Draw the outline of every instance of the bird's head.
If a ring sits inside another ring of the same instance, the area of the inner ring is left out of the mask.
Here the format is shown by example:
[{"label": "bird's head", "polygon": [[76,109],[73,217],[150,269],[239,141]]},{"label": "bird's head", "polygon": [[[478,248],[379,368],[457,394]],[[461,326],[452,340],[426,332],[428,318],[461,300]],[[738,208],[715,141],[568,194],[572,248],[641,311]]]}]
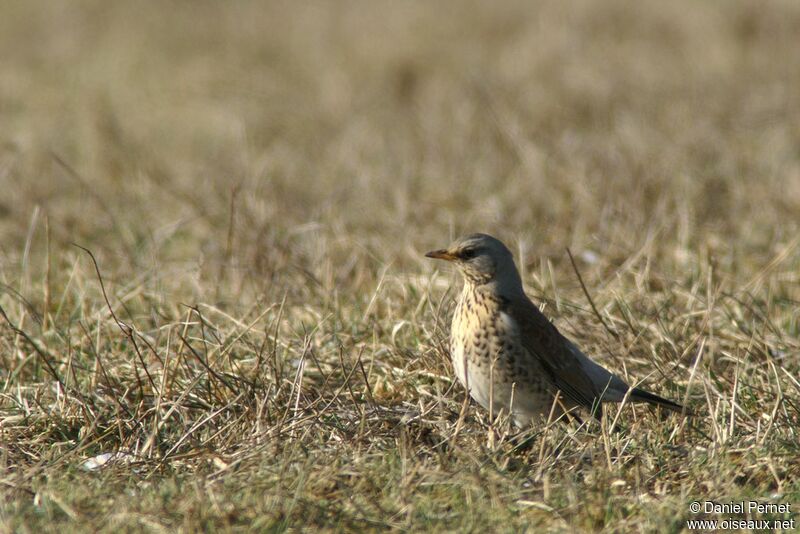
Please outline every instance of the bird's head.
[{"label": "bird's head", "polygon": [[426,253],[426,257],[453,262],[459,269],[469,284],[480,285],[493,283],[501,288],[516,289],[521,289],[521,281],[510,250],[499,240],[486,234],[475,233],[459,238],[446,248],[433,251]]}]

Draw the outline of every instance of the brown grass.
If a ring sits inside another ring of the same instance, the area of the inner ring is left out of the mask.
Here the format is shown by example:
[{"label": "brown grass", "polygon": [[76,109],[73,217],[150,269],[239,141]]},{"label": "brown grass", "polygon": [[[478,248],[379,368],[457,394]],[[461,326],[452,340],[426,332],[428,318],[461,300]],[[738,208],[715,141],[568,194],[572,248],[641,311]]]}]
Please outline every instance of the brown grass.
[{"label": "brown grass", "polygon": [[[0,530],[411,530],[484,531],[553,530],[681,531],[693,500],[787,502],[800,508],[800,340],[800,53],[800,6],[794,2],[508,2],[497,3],[416,2],[135,2],[5,3],[0,23]],[[530,446],[523,448],[473,404],[458,426],[465,391],[453,383],[445,343],[455,277],[421,255],[459,234],[481,230],[498,235],[513,247],[530,294],[581,347],[627,379],[691,406],[699,415],[691,420],[627,406],[599,426],[555,425],[530,431]],[[564,249],[570,248],[603,321],[592,312]],[[83,463],[104,452],[117,454],[106,467],[87,472]]]}]

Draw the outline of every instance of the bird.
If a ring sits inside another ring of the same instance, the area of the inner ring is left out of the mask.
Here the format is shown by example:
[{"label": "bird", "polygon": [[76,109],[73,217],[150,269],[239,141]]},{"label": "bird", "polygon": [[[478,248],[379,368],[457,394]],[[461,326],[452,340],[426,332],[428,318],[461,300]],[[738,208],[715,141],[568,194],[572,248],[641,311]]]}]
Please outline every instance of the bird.
[{"label": "bird", "polygon": [[637,387],[631,387],[622,379],[591,359],[557,329],[554,325],[527,296],[511,252],[500,240],[487,234],[475,233],[457,239],[446,248],[430,251],[424,256],[455,263],[465,280],[452,319],[450,335],[450,355],[456,376],[475,401],[490,411],[490,417],[503,411],[510,416],[515,426],[523,428],[546,418],[574,418],[580,421],[580,412],[591,414],[597,420],[601,420],[603,403],[628,401],[649,403],[674,412],[685,411],[682,405]]}]

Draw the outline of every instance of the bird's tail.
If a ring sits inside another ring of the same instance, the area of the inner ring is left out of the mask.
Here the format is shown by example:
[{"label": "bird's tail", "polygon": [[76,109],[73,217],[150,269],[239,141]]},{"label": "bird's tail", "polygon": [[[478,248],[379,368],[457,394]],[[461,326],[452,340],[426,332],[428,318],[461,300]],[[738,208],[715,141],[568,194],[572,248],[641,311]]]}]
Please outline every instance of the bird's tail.
[{"label": "bird's tail", "polygon": [[655,405],[661,406],[668,410],[676,412],[683,412],[689,415],[693,415],[693,413],[682,405],[659,396],[639,388],[633,388],[629,397],[631,402],[644,402]]}]

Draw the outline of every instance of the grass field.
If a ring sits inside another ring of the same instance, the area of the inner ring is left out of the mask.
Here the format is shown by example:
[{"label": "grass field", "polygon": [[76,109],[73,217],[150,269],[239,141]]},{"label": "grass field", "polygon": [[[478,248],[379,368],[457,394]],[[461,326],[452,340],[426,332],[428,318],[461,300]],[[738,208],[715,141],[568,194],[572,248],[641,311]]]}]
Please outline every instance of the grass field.
[{"label": "grass field", "polygon": [[[299,530],[520,531],[683,531],[688,519],[732,516],[690,513],[690,501],[790,503],[794,518],[800,504],[800,4],[791,0],[762,1],[390,2],[32,2],[13,0],[0,9],[0,531],[272,531]],[[638,405],[609,410],[602,425],[557,424],[529,430],[531,447],[519,447],[508,428],[471,403],[462,415],[465,391],[452,380],[446,340],[458,276],[422,254],[472,230],[496,234],[515,251],[529,296],[585,351],[630,381],[692,407],[698,417],[667,416]],[[108,464],[90,470],[87,460],[113,453]],[[576,274],[581,275],[599,314],[591,308]]]}]

